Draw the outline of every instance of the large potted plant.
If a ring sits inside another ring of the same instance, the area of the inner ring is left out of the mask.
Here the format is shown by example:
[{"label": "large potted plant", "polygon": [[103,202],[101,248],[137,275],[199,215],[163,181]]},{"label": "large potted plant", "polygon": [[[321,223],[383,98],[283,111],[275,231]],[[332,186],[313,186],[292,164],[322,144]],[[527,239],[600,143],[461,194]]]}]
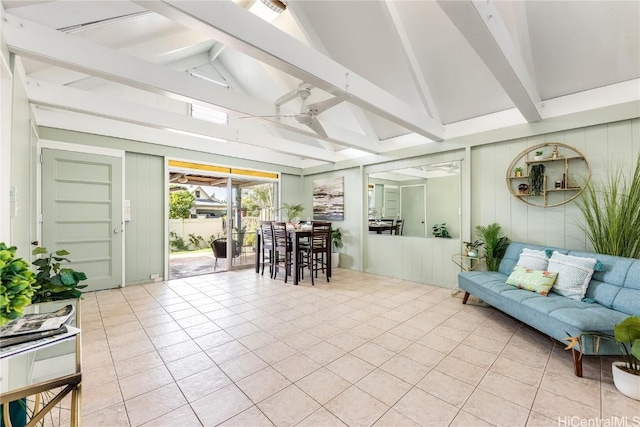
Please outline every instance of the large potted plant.
[{"label": "large potted plant", "polygon": [[32,299],[32,303],[38,303],[80,298],[82,293],[81,289],[85,288],[88,285],[81,285],[80,282],[87,279],[85,273],[76,271],[70,268],[64,268],[62,263],[67,263],[71,262],[66,256],[70,254],[65,250],[60,250],[49,253],[45,247],[38,247],[31,252],[34,255],[40,256],[32,264],[37,267],[36,283],[37,288]]},{"label": "large potted plant", "polygon": [[598,353],[601,339],[613,340],[618,346],[623,356],[623,361],[612,362],[612,373],[615,386],[620,392],[629,397],[636,400],[640,400],[640,317],[632,315],[614,326],[613,335],[600,332],[585,332],[579,336],[571,337],[565,339],[570,342],[566,349],[571,349],[578,345],[579,349],[582,345],[582,336],[587,335],[592,338],[594,347],[594,353]]},{"label": "large potted plant", "polygon": [[15,246],[7,247],[5,243],[0,243],[0,326],[11,320],[15,319],[23,315],[23,308],[31,303],[34,296],[35,288],[36,276],[29,268],[29,264],[21,258],[16,257],[17,248]]},{"label": "large potted plant", "polygon": [[488,271],[498,271],[499,264],[503,257],[510,242],[510,239],[502,234],[501,226],[497,223],[493,223],[486,226],[477,225],[475,229],[481,243],[483,244],[485,253],[485,260]]},{"label": "large potted plant", "polygon": [[335,228],[331,230],[332,251],[331,255],[332,257],[331,261],[332,263],[332,267],[339,268],[339,259],[340,261],[338,249],[343,247],[341,230],[339,228]]},{"label": "large potted plant", "polygon": [[284,212],[284,216],[286,216],[286,221],[291,224],[295,219],[300,217],[300,216],[304,210],[303,204],[293,204],[283,203],[281,208],[278,210]]}]

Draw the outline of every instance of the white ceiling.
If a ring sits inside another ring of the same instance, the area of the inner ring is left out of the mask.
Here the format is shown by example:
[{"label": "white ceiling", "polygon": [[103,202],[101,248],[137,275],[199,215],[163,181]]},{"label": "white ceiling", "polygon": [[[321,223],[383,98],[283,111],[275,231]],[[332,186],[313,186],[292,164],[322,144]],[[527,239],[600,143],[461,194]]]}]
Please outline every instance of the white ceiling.
[{"label": "white ceiling", "polygon": [[[288,0],[287,9],[270,24],[248,12],[253,0],[177,1],[3,1],[2,34],[10,50],[22,58],[28,82],[27,88],[39,124],[207,151],[277,164],[303,168],[423,145],[484,130],[543,120],[598,107],[640,100],[640,1],[450,1]],[[317,116],[329,137],[323,138],[292,118],[240,119],[244,116],[298,113],[302,105],[296,98],[277,108],[273,102],[305,81],[314,86],[307,104],[346,94],[348,99]],[[188,117],[190,102],[217,108],[230,113],[230,126],[215,125]],[[225,87],[187,75],[188,69],[229,86]]]}]

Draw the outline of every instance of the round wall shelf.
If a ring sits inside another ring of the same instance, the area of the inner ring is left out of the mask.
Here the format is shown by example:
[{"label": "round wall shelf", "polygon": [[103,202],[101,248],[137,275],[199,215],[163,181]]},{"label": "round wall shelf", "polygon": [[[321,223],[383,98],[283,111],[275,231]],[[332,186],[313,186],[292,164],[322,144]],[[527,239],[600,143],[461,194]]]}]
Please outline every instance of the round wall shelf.
[{"label": "round wall shelf", "polygon": [[566,144],[550,142],[536,145],[528,148],[520,153],[510,164],[506,173],[506,183],[512,195],[527,204],[540,207],[553,207],[562,205],[571,201],[578,197],[583,190],[585,184],[590,178],[591,173],[589,164],[584,155],[576,148]]}]

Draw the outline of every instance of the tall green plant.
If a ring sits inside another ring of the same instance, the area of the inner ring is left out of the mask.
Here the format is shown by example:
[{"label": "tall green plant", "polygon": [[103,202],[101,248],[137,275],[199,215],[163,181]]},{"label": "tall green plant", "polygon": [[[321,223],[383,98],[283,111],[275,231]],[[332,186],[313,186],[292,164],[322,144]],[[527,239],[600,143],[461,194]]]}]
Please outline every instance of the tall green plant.
[{"label": "tall green plant", "polygon": [[503,257],[510,242],[511,242],[508,237],[501,235],[502,231],[501,226],[497,223],[493,223],[486,226],[477,225],[475,229],[479,240],[484,244],[485,260],[488,271],[498,271],[499,264]]},{"label": "tall green plant", "polygon": [[0,245],[0,326],[11,320],[18,318],[23,315],[23,307],[31,303],[37,286],[35,284],[36,279],[35,275],[29,268],[29,264],[21,258],[16,257],[17,248],[15,246],[7,247],[3,241]]},{"label": "tall green plant", "polygon": [[613,172],[609,172],[603,182],[589,181],[577,201],[577,205],[584,217],[584,221],[579,224],[591,243],[595,252],[604,254],[634,258],[640,258],[640,155],[636,161],[635,170],[631,176],[627,176],[622,168],[618,168]]}]

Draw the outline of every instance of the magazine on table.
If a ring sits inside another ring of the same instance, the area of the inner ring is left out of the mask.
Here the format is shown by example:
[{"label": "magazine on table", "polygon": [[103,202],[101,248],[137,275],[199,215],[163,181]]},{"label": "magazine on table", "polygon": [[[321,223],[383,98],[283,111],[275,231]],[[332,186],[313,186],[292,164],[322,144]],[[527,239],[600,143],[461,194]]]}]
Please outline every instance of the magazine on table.
[{"label": "magazine on table", "polygon": [[30,314],[27,314],[17,319],[12,320],[0,328],[0,348],[4,348],[27,342],[33,341],[56,335],[63,334],[68,332],[67,324],[70,320],[74,312],[74,306],[68,305],[54,312]]},{"label": "magazine on table", "polygon": [[[49,345],[51,345],[68,338],[77,335],[81,330],[73,326],[63,324],[64,332],[56,332],[55,334],[43,337],[33,338],[27,341],[11,344],[13,345],[4,345],[5,339],[0,339],[0,359],[28,351],[34,349],[39,349]],[[25,337],[24,336],[15,336],[11,338],[7,338],[6,340]],[[52,331],[44,331],[43,334]]]}]

